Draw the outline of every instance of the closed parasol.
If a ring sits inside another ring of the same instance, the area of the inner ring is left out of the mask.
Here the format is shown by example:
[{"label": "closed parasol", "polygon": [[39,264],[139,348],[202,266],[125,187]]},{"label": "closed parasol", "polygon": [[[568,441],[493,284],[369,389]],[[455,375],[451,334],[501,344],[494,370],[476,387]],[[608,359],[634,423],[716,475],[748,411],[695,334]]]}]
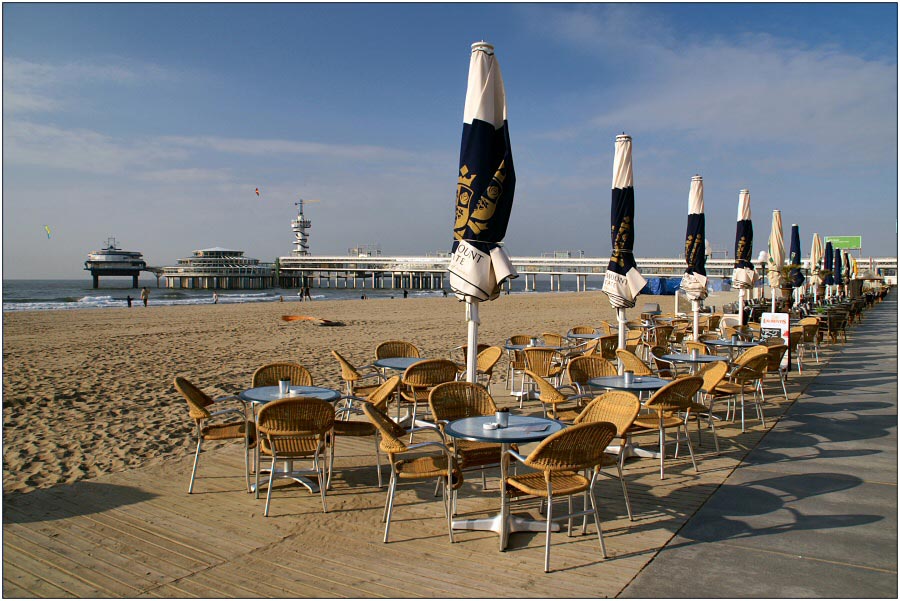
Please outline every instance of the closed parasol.
[{"label": "closed parasol", "polygon": [[698,334],[698,327],[700,302],[708,296],[705,264],[706,260],[705,225],[703,179],[699,174],[692,177],[689,195],[689,207],[685,243],[685,258],[687,266],[680,286],[686,297],[692,301],[692,307],[694,315],[694,336],[696,341]]},{"label": "closed parasol", "polygon": [[753,229],[751,217],[750,194],[749,189],[743,189],[739,191],[739,196],[735,242],[735,260],[732,280],[734,287],[738,289],[739,301],[738,310],[739,322],[743,324],[744,295],[746,290],[754,287],[757,277],[752,261]]},{"label": "closed parasol", "polygon": [[779,210],[773,210],[772,225],[768,242],[768,252],[767,271],[770,285],[772,289],[772,312],[776,311],[775,298],[775,290],[782,285],[782,276],[781,269],[784,263],[785,255],[781,214]]},{"label": "closed parasol", "polygon": [[467,381],[475,381],[478,327],[478,303],[498,298],[503,281],[518,276],[501,244],[505,235],[511,211],[516,181],[509,138],[505,92],[501,72],[491,44],[479,42],[472,45],[460,153],[453,245],[449,269],[450,286],[457,296],[466,302],[468,327],[467,368]]}]

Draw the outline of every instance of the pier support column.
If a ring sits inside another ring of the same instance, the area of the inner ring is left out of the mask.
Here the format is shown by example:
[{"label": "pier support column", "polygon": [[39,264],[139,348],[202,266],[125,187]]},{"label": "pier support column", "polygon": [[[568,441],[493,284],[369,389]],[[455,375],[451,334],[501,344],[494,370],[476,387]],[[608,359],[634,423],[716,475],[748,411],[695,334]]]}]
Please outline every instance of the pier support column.
[{"label": "pier support column", "polygon": [[92,284],[94,289],[97,289],[99,286],[99,275],[97,274],[92,274]]},{"label": "pier support column", "polygon": [[138,288],[138,284],[139,276],[138,274],[134,274],[132,280],[133,280],[132,284],[132,288]]}]

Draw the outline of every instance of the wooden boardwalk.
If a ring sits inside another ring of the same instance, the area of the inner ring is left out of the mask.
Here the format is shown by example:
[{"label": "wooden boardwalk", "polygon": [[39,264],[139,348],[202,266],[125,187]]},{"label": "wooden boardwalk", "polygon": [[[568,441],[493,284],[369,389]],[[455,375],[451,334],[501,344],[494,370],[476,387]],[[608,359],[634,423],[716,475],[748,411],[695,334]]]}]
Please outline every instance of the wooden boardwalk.
[{"label": "wooden boardwalk", "polygon": [[[12,597],[615,597],[691,517],[784,411],[787,405],[772,379],[767,389],[766,430],[755,420],[749,420],[747,433],[729,423],[719,425],[721,453],[716,457],[706,430],[698,454],[699,473],[695,473],[688,457],[666,461],[666,480],[659,480],[657,459],[630,459],[625,471],[636,521],[628,521],[619,483],[613,477],[600,480],[597,490],[609,559],[602,560],[593,524],[586,535],[558,533],[552,539],[550,574],[543,574],[544,532],[511,534],[508,551],[500,553],[494,532],[457,532],[455,545],[448,540],[440,499],[433,496],[434,484],[407,485],[398,490],[389,544],[383,544],[381,516],[386,490],[376,488],[372,440],[339,440],[333,489],[328,495],[329,513],[323,515],[319,497],[294,484],[275,487],[269,519],[262,516],[264,500],[242,491],[242,448],[232,442],[204,453],[193,496],[186,493],[192,457],[5,498],[3,513],[3,595]],[[459,512],[473,516],[494,514],[499,508],[496,473],[492,473],[485,492],[476,473],[468,478],[460,491]],[[792,374],[789,384],[790,399],[795,401],[818,371],[814,362],[799,376]],[[513,513],[537,515],[537,504],[514,505]],[[498,404],[512,405],[512,397],[498,395]],[[841,347],[821,353],[823,364]],[[656,436],[639,439],[651,446]],[[528,408],[539,413],[536,401]]]}]

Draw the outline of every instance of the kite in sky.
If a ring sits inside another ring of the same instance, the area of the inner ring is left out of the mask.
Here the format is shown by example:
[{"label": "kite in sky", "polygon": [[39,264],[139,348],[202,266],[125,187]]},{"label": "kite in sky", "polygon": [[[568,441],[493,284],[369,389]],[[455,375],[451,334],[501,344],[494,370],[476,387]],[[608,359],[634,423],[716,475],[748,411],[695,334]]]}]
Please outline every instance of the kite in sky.
[{"label": "kite in sky", "polygon": [[258,186],[255,190],[255,192],[258,197],[260,196],[260,192]]},{"label": "kite in sky", "polygon": [[44,228],[46,232],[48,240],[49,239],[51,238],[51,230],[49,226],[45,224]]}]

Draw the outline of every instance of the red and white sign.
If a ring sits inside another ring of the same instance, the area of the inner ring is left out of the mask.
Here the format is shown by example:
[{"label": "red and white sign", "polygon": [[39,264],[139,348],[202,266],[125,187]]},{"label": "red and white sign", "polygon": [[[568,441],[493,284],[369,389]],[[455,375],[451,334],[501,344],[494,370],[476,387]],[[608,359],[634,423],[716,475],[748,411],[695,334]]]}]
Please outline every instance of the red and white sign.
[{"label": "red and white sign", "polygon": [[784,340],[784,344],[788,345],[788,351],[784,354],[781,365],[785,369],[790,369],[790,347],[789,343],[790,339],[790,316],[786,313],[763,313],[760,320],[760,336],[761,340],[773,337],[780,337]]}]

